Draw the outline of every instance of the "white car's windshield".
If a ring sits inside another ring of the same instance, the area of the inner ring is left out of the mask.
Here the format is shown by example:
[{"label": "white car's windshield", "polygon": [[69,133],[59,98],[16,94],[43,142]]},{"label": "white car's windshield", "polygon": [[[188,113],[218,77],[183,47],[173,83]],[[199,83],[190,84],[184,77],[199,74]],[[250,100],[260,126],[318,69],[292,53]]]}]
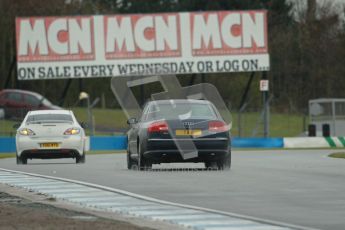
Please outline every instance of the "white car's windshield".
[{"label": "white car's windshield", "polygon": [[68,114],[37,114],[35,115],[31,115],[28,117],[26,122],[29,123],[72,123],[73,121],[72,116]]}]

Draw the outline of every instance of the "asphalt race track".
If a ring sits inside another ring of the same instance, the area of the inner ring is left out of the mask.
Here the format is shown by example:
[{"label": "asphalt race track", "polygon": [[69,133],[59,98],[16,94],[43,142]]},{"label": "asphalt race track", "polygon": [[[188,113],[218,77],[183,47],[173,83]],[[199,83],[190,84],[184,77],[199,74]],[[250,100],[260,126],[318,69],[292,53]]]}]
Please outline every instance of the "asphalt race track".
[{"label": "asphalt race track", "polygon": [[125,154],[88,155],[84,165],[76,165],[72,159],[54,160],[29,160],[27,165],[16,166],[14,158],[0,160],[0,168],[29,172],[84,181],[116,188],[164,200],[203,207],[303,226],[321,229],[345,229],[345,160],[326,157],[334,150],[278,150],[244,151],[233,151],[232,170],[225,172],[197,170],[202,168],[204,164],[171,164],[155,165],[153,169],[161,169],[146,172],[130,171],[126,169]]}]

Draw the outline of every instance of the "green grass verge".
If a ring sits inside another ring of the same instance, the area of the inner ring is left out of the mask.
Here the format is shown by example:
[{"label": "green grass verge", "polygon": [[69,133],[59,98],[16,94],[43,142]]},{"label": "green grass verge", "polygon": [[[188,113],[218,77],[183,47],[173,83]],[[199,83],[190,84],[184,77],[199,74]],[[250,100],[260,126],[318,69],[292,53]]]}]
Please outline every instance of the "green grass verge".
[{"label": "green grass verge", "polygon": [[[270,118],[270,137],[289,137],[298,136],[303,130],[303,116],[299,114],[285,114],[271,113]],[[113,129],[124,129],[128,128],[127,119],[122,110],[118,109],[102,109],[96,108],[92,110],[96,126]],[[263,124],[258,122],[260,119],[261,114],[257,112],[251,113],[242,113],[242,136],[247,137],[251,136],[254,129],[258,127],[257,137],[263,136]],[[0,120],[0,136],[7,136],[15,134],[15,129],[13,129],[13,125],[19,122],[4,120]],[[80,122],[88,122],[87,109],[85,108],[75,107],[77,108],[71,108]],[[238,127],[238,113],[232,113],[233,121],[233,127],[231,132],[233,136],[239,136]],[[123,133],[103,132],[96,131],[95,135],[123,135]],[[86,129],[87,133],[88,135],[88,129]]]},{"label": "green grass verge", "polygon": [[333,153],[329,155],[329,157],[336,158],[341,158],[345,159],[345,152],[341,152],[337,153]]},{"label": "green grass verge", "polygon": [[12,158],[15,157],[15,153],[0,153],[0,159],[8,158]]},{"label": "green grass verge", "polygon": [[[99,125],[109,126],[113,127],[122,128],[127,126],[127,122],[126,124],[127,119],[125,115],[122,110],[118,109],[102,109],[96,108],[92,110],[93,115],[95,118],[95,123]],[[81,108],[77,107],[79,108],[72,108],[73,111],[78,120],[87,122],[88,120],[87,113],[87,109],[85,108]]]},{"label": "green grass verge", "polygon": [[0,120],[0,136],[14,136],[16,132],[16,129],[13,128],[13,125],[19,123],[19,121],[4,120]]},{"label": "green grass verge", "polygon": [[[270,137],[292,137],[297,136],[303,132],[303,115],[299,114],[288,114],[270,113]],[[251,113],[243,113],[241,118],[242,128],[242,136],[247,137],[251,137],[254,129],[258,128],[257,136],[263,136],[263,126],[262,121],[260,124],[260,118],[261,114],[257,112]],[[238,113],[232,113],[233,122],[232,135],[237,136],[239,135],[238,130]]]}]

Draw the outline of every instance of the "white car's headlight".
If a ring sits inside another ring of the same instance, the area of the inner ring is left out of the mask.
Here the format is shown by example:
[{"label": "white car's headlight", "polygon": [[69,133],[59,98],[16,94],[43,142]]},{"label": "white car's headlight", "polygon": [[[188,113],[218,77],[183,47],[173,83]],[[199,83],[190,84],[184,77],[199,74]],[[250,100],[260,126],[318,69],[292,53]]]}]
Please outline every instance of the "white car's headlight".
[{"label": "white car's headlight", "polygon": [[19,134],[26,136],[32,136],[36,134],[30,129],[26,128],[25,128],[23,128],[19,130]]},{"label": "white car's headlight", "polygon": [[76,135],[80,133],[80,129],[78,128],[71,128],[67,129],[64,133],[64,135]]}]

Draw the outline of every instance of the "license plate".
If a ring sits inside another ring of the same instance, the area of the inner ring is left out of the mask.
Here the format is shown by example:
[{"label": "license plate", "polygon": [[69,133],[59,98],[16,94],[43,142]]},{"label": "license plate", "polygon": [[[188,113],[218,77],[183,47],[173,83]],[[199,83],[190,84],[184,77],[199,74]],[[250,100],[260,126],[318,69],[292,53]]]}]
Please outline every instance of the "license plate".
[{"label": "license plate", "polygon": [[47,148],[58,148],[59,147],[59,143],[42,143],[41,142],[40,147]]},{"label": "license plate", "polygon": [[202,131],[200,130],[176,130],[175,132],[177,136],[198,136],[202,135]]}]

